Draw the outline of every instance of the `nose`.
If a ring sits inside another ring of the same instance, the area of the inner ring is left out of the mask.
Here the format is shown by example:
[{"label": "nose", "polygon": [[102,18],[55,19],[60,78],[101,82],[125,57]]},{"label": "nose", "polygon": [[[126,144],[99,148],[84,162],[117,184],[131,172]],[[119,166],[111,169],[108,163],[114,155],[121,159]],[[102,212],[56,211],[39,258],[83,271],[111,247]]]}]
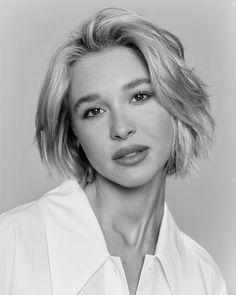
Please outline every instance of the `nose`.
[{"label": "nose", "polygon": [[118,113],[120,114],[115,114],[111,119],[112,124],[111,125],[110,131],[110,135],[113,140],[124,140],[136,133],[136,127],[134,123],[128,116],[121,112]]}]

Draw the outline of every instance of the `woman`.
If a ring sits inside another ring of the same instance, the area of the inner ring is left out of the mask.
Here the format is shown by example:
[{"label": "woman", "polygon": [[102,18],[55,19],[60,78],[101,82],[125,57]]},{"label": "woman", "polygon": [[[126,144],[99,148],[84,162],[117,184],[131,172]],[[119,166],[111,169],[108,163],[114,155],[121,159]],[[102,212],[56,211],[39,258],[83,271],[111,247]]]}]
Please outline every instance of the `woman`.
[{"label": "woman", "polygon": [[203,248],[178,229],[165,203],[165,182],[168,175],[183,175],[194,172],[196,158],[207,153],[214,123],[209,111],[209,103],[203,82],[185,64],[183,48],[178,38],[149,21],[124,9],[109,8],[99,12],[69,36],[53,57],[40,96],[36,119],[36,138],[43,161],[64,175],[66,179],[62,184],[38,200],[9,211],[1,216],[0,227],[1,238],[0,253],[0,293],[4,295],[12,294],[41,295],[135,294],[222,295],[227,293],[224,281],[215,263]]}]

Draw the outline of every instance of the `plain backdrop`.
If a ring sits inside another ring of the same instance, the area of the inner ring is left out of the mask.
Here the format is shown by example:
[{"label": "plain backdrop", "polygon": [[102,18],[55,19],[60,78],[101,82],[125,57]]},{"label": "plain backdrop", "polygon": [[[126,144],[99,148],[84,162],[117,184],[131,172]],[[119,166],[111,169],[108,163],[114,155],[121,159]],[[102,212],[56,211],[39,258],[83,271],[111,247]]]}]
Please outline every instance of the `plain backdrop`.
[{"label": "plain backdrop", "polygon": [[210,161],[199,161],[201,171],[199,177],[186,180],[176,180],[172,177],[168,180],[166,193],[169,206],[178,224],[185,232],[196,240],[211,253],[219,266],[228,286],[229,294],[236,294],[236,202],[235,197],[236,187],[235,158],[236,146],[236,101],[235,97],[236,89],[236,1],[185,0],[147,0],[143,1],[127,0],[112,1],[100,0],[95,1],[51,0],[5,0],[0,2],[0,40],[1,44],[0,81],[0,213],[23,203],[34,200],[61,181],[59,178],[51,179],[40,161],[37,149],[33,142],[34,138],[34,120],[39,90],[51,55],[66,33],[77,26],[80,22],[90,16],[99,9],[109,6],[124,7],[132,10],[151,19],[161,26],[177,35],[183,43],[186,51],[186,58],[189,63],[209,86],[209,92],[212,98],[212,111],[216,121],[216,127],[215,138]]}]

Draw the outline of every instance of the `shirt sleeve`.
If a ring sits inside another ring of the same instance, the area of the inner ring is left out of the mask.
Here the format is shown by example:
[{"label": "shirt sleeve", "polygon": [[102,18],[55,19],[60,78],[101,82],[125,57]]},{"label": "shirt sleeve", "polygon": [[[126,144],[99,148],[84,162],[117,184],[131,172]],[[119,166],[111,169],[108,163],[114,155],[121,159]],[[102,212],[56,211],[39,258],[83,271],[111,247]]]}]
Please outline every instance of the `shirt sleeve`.
[{"label": "shirt sleeve", "polygon": [[5,295],[10,295],[11,291],[11,284],[13,272],[14,259],[15,255],[15,233],[11,220],[11,218],[9,218],[8,214],[4,214],[0,216],[0,294]]}]

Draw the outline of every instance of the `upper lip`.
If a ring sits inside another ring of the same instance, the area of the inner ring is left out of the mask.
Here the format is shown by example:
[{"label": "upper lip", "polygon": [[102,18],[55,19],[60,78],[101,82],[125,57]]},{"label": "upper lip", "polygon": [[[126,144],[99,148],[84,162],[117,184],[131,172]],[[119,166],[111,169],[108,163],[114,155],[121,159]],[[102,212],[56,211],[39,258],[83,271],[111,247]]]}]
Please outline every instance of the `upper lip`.
[{"label": "upper lip", "polygon": [[125,155],[135,152],[140,152],[148,148],[147,146],[139,145],[130,145],[126,147],[124,147],[120,149],[116,152],[115,153],[112,158],[114,160],[118,159],[125,156]]}]

